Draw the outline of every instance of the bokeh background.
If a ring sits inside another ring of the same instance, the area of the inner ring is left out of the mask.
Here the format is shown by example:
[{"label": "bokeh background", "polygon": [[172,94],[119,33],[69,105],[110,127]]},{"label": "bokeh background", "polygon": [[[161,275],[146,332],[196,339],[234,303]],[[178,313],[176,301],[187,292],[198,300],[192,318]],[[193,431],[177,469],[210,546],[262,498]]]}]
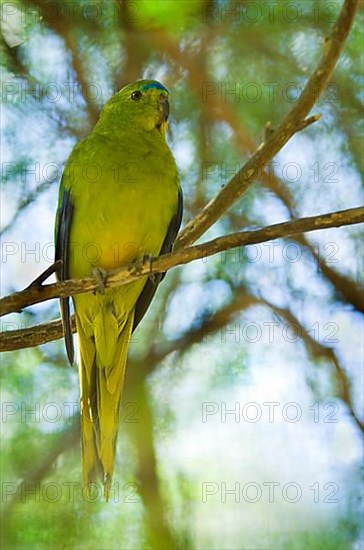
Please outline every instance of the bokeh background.
[{"label": "bokeh background", "polygon": [[[360,225],[322,231],[223,253],[170,271],[131,345],[111,502],[105,504],[100,492],[88,500],[81,487],[77,368],[69,368],[62,340],[3,354],[1,366],[2,428],[2,548],[37,549],[115,549],[166,548],[217,549],[358,549],[363,548],[362,451],[363,412],[362,233]],[[178,164],[185,198],[184,224],[191,219],[249,157],[262,140],[267,121],[275,128],[294,103],[317,63],[342,3],[337,1],[232,1],[208,0],[40,1],[2,2],[2,295],[24,288],[53,261],[53,229],[60,175],[71,148],[91,130],[104,103],[125,83],[141,78],[160,79],[171,91],[170,144]],[[321,120],[293,138],[243,197],[200,240],[299,217],[359,206],[363,198],[360,175],[362,171],[362,15],[360,11],[331,81],[312,113],[322,113]],[[2,330],[30,327],[60,317],[56,300],[4,318]]]}]

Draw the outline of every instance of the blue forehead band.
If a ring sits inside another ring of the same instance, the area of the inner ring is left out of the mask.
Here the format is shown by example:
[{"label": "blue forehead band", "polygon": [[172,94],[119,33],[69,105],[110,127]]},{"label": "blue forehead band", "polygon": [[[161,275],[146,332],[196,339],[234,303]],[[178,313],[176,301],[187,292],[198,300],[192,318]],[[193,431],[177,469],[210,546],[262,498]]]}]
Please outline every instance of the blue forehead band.
[{"label": "blue forehead band", "polygon": [[163,85],[156,81],[149,83],[143,85],[142,90],[145,91],[152,88],[162,90],[166,92],[166,93],[170,93],[168,91]]}]

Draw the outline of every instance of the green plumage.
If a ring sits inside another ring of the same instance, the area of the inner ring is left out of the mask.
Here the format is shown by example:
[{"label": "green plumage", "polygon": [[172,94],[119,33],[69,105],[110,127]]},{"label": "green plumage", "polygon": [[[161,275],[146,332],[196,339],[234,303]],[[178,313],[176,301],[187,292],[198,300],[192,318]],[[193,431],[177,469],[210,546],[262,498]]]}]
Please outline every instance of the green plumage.
[{"label": "green plumage", "polygon": [[[94,268],[108,270],[150,255],[156,256],[171,249],[181,221],[182,209],[182,198],[176,164],[165,139],[168,113],[168,92],[159,82],[144,80],[128,85],[109,100],[103,109],[98,122],[89,137],[75,147],[69,158],[62,178],[56,232],[56,259],[63,260],[57,276],[61,279],[88,277]],[[101,478],[105,486],[105,495],[107,499],[114,467],[115,449],[120,405],[128,346],[132,331],[143,316],[162,276],[153,281],[145,278],[118,288],[106,289],[104,293],[78,295],[73,298],[79,342],[80,354],[81,414],[84,483],[88,484]],[[61,304],[68,355],[73,361],[73,347],[70,329],[68,303],[64,299]]]}]

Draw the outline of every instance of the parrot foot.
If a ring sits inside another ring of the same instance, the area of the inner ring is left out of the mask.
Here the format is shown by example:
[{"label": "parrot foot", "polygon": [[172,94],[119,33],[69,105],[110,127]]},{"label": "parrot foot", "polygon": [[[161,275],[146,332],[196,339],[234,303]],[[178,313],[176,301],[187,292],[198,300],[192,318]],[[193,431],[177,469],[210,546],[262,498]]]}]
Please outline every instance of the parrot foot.
[{"label": "parrot foot", "polygon": [[148,277],[150,281],[154,284],[156,284],[155,274],[152,272],[153,264],[153,260],[154,258],[152,254],[145,254],[142,260],[143,264],[148,262],[149,264],[149,269],[150,271]]},{"label": "parrot foot", "polygon": [[92,276],[97,280],[99,287],[93,291],[94,294],[98,293],[103,294],[105,294],[107,276],[107,272],[103,269],[94,267],[92,270]]}]

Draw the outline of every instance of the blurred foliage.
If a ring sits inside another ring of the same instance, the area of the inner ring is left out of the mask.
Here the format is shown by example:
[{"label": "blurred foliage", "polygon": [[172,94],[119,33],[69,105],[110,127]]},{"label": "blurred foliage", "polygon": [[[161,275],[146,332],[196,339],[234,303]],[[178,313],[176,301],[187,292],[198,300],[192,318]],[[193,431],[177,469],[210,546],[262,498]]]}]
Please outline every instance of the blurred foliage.
[{"label": "blurred foliage", "polygon": [[[68,368],[61,341],[4,355],[1,362],[3,549],[88,548],[249,548],[346,549],[363,547],[360,423],[362,400],[362,318],[356,301],[347,297],[360,295],[362,242],[360,227],[354,226],[277,242],[223,254],[170,271],[132,343],[119,440],[114,494],[107,505],[96,490],[92,503],[81,492],[78,422],[78,384],[76,371]],[[41,1],[2,1],[2,180],[3,294],[29,284],[52,260],[53,222],[61,170],[74,144],[91,130],[105,101],[125,83],[143,77],[160,79],[171,91],[171,119],[169,140],[179,167],[185,198],[185,223],[205,204],[251,155],[262,140],[267,121],[275,128],[292,106],[320,58],[325,39],[339,13],[342,2],[305,0],[272,2],[207,0]],[[243,198],[209,230],[205,238],[288,219],[356,206],[362,202],[362,124],[363,12],[359,12],[330,84],[313,111],[322,113],[323,119],[293,139]],[[4,328],[23,328],[58,317],[58,304],[52,302],[11,317]],[[296,402],[304,413],[297,424],[282,419],[282,404]],[[292,481],[302,488],[302,497],[293,504],[282,497],[282,486]],[[247,483],[256,483],[264,491],[257,503],[242,497],[241,488]],[[265,414],[258,423],[243,418],[246,403],[256,403]],[[269,422],[264,402],[279,402],[273,422]],[[280,483],[275,501],[270,500],[265,482]],[[292,313],[301,325],[296,339],[289,330]],[[335,502],[327,501],[329,482],[339,487]],[[216,492],[203,499],[205,483],[212,483]],[[299,259],[290,261],[288,245],[295,247]],[[223,487],[237,487],[239,494],[223,494]],[[326,419],[334,402],[336,423]],[[214,412],[202,418],[207,403]],[[320,496],[312,491],[317,482]]]}]

